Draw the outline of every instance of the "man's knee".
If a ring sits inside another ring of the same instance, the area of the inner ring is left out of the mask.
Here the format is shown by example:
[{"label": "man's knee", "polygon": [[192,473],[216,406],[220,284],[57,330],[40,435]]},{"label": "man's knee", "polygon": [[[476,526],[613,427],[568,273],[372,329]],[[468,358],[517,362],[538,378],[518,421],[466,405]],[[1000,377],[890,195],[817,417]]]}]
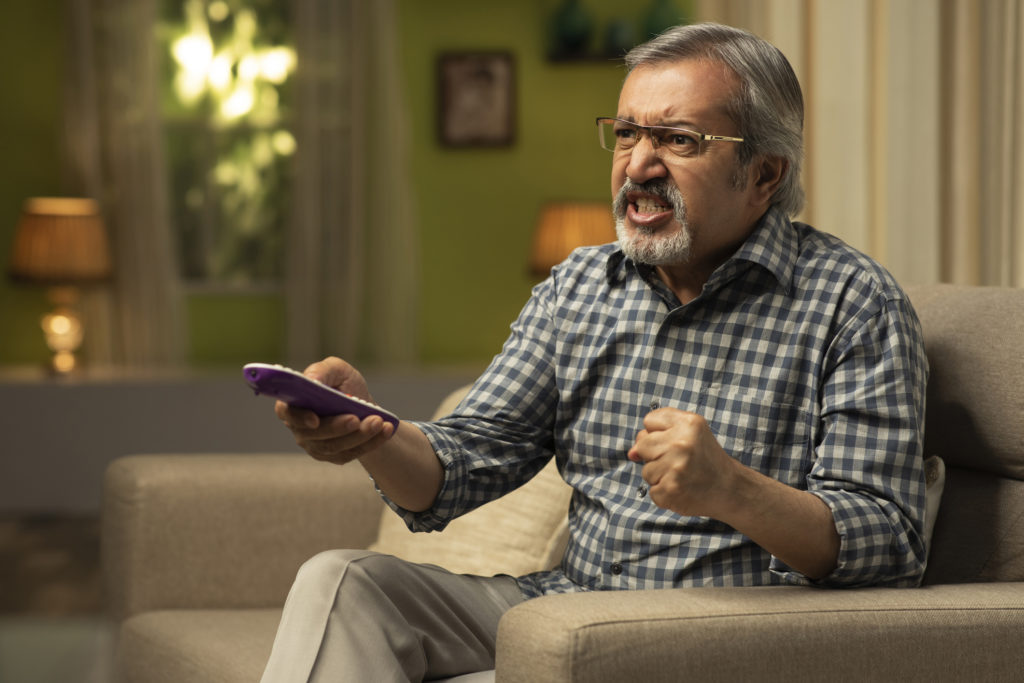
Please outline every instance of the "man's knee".
[{"label": "man's knee", "polygon": [[335,549],[321,552],[307,560],[300,568],[295,579],[295,584],[314,585],[334,585],[371,583],[383,588],[401,575],[406,562],[396,557],[359,549]]}]

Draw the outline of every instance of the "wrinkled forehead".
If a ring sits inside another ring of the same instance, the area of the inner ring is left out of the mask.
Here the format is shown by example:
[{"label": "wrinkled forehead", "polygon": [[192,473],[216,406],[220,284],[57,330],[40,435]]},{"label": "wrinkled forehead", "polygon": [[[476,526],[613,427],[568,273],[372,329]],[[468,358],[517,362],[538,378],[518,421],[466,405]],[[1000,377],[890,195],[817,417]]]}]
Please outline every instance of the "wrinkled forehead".
[{"label": "wrinkled forehead", "polygon": [[728,112],[740,85],[735,73],[722,63],[705,59],[684,59],[676,61],[643,64],[634,68],[625,79],[620,93],[617,117],[645,125],[669,125],[699,128],[705,130],[710,127],[736,126]]}]

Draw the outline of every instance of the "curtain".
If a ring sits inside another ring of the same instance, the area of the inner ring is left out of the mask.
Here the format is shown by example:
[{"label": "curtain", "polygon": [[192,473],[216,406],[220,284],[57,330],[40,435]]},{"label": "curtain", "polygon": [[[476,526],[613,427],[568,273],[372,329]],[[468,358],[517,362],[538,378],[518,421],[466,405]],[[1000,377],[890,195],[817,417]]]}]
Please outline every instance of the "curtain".
[{"label": "curtain", "polygon": [[168,208],[157,97],[155,39],[156,2],[135,0],[68,0],[68,38],[64,143],[68,192],[99,199],[111,238],[115,271],[114,281],[105,293],[91,294],[83,307],[91,323],[86,347],[90,362],[132,367],[178,366],[184,359],[182,300]]},{"label": "curtain", "polygon": [[329,354],[356,361],[390,365],[415,363],[417,350],[417,237],[408,167],[408,124],[401,85],[396,12],[393,0],[295,0],[298,102],[294,211],[289,231],[287,263],[288,363],[300,367]]},{"label": "curtain", "polygon": [[803,86],[805,98],[805,180],[808,202],[802,219],[835,234],[883,262],[902,283],[915,284],[943,281],[970,284],[1024,286],[1024,169],[1024,16],[1019,0],[848,0],[698,0],[698,17],[746,28],[777,44],[790,59]]},{"label": "curtain", "polygon": [[[1024,286],[1024,164],[1024,11],[1019,0],[946,0],[943,32],[949,48],[944,69],[950,76],[944,106],[948,123],[944,128],[962,143],[950,145],[944,208],[944,236],[951,246],[943,265],[945,278],[957,283]],[[963,230],[964,226],[976,226],[977,230]]]},{"label": "curtain", "polygon": [[[327,354],[391,365],[415,363],[417,356],[417,234],[408,169],[408,124],[401,83],[396,8],[392,0],[292,0],[298,56],[295,189],[286,253],[287,361],[300,367]],[[158,0],[68,0],[69,38],[64,137],[69,191],[100,199],[111,232],[117,276],[106,294],[91,295],[84,306],[91,323],[87,349],[91,361],[126,366],[174,366],[183,362],[186,336],[183,295],[170,216],[159,113],[155,29]]]}]

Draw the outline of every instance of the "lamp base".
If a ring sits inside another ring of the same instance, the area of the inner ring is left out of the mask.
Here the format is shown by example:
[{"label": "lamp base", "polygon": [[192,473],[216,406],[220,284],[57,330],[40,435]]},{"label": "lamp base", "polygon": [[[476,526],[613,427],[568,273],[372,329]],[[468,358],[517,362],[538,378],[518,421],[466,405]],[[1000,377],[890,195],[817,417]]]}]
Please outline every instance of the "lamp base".
[{"label": "lamp base", "polygon": [[54,374],[63,375],[71,373],[78,366],[74,353],[81,344],[83,336],[83,326],[79,316],[72,306],[77,299],[77,291],[69,287],[62,287],[51,290],[51,299],[55,304],[54,310],[42,317],[41,324],[47,345],[54,354],[50,366]]}]

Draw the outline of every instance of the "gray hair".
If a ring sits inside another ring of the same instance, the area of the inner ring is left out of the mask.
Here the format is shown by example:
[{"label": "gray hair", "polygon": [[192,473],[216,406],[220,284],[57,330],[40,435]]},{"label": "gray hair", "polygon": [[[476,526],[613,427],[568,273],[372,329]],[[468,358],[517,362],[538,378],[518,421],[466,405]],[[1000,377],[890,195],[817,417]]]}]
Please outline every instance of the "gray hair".
[{"label": "gray hair", "polygon": [[713,23],[704,23],[675,27],[629,51],[624,59],[629,72],[641,65],[660,64],[688,59],[706,59],[723,64],[736,74],[741,84],[735,97],[727,106],[727,113],[739,127],[739,136],[745,139],[738,151],[740,164],[744,167],[756,157],[761,155],[781,158],[788,162],[788,168],[771,202],[792,217],[803,208],[804,194],[800,177],[803,154],[803,99],[800,85],[789,62],[778,48],[749,32]]}]

